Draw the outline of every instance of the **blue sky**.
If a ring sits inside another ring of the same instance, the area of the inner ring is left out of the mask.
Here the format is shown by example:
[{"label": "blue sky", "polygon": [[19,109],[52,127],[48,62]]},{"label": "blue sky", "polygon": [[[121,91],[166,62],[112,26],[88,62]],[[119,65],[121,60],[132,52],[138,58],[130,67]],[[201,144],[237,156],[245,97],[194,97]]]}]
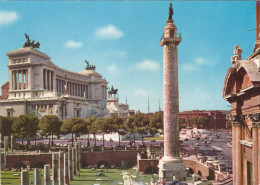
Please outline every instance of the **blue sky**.
[{"label": "blue sky", "polygon": [[[8,81],[8,59],[5,53],[22,47],[25,40],[24,33],[28,34],[31,38],[41,43],[40,50],[50,56],[52,61],[60,67],[76,72],[84,71],[86,59],[96,66],[96,71],[104,76],[109,83],[119,90],[120,101],[124,103],[127,99],[130,109],[139,110],[143,112],[148,112],[148,94],[150,98],[150,112],[158,111],[159,98],[163,108],[163,49],[160,45],[160,40],[168,15],[169,1],[97,1],[76,1],[58,1],[54,2],[48,1],[33,2],[27,1],[20,2],[2,1],[0,5],[0,61],[1,65],[0,72],[0,85]],[[255,31],[247,31],[256,28],[255,1],[216,1],[212,2],[206,1],[173,1],[173,7],[174,12],[173,19],[179,33],[182,33],[182,41],[178,47],[179,67],[179,81],[180,111],[198,109],[224,109],[230,109],[227,102],[223,100],[221,94],[226,72],[231,65],[230,59],[233,54],[235,43],[243,49],[242,60],[253,52],[256,35]]]}]

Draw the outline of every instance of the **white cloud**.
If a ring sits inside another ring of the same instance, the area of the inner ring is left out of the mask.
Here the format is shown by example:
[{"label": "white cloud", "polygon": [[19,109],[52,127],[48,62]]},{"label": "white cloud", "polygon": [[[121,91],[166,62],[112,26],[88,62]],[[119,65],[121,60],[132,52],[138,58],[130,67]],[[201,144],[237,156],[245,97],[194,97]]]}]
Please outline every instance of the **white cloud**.
[{"label": "white cloud", "polygon": [[67,42],[66,41],[65,46],[68,48],[80,48],[83,44],[80,42],[76,42],[72,40],[71,40]]},{"label": "white cloud", "polygon": [[155,61],[152,61],[147,59],[147,60],[142,61],[144,62],[137,63],[135,64],[135,68],[139,70],[143,70],[144,72],[144,70],[153,71],[158,71],[160,68],[160,63]]},{"label": "white cloud", "polygon": [[118,72],[118,68],[117,67],[115,64],[111,64],[113,65],[108,66],[107,69],[109,72],[114,73]]},{"label": "white cloud", "polygon": [[3,24],[8,24],[13,22],[17,20],[18,18],[18,16],[16,12],[14,11],[0,11],[0,25]]},{"label": "white cloud", "polygon": [[192,63],[186,63],[182,65],[181,64],[181,69],[185,71],[193,71],[197,70],[197,67]]},{"label": "white cloud", "polygon": [[207,66],[214,65],[215,63],[215,61],[209,61],[211,62],[207,61],[204,57],[197,57],[194,61],[189,63],[185,63],[181,65],[181,70],[184,72],[189,72],[198,70],[201,66]]},{"label": "white cloud", "polygon": [[112,25],[109,25],[105,27],[98,28],[95,33],[96,37],[100,39],[108,39],[112,40],[121,38],[124,34],[123,32],[116,27]]},{"label": "white cloud", "polygon": [[149,95],[148,91],[147,91],[143,89],[134,89],[134,91],[133,92],[135,96],[137,96],[148,97],[148,93]]},{"label": "white cloud", "polygon": [[199,57],[195,59],[195,63],[198,65],[202,65],[206,64],[206,60],[202,57]]},{"label": "white cloud", "polygon": [[225,106],[226,102],[222,99],[221,94],[221,90],[208,88],[204,86],[204,87],[200,85],[200,87],[195,87],[191,86],[180,89],[180,109],[181,111],[188,110],[193,110],[197,109],[202,110],[210,110],[223,109],[223,103]]}]

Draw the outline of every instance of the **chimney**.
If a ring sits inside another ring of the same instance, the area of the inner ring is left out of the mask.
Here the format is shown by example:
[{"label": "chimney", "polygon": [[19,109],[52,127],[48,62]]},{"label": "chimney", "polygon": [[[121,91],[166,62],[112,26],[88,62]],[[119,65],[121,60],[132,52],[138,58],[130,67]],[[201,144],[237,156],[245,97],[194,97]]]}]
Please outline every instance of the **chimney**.
[{"label": "chimney", "polygon": [[260,48],[260,34],[259,36],[260,32],[260,1],[257,0],[256,3],[256,41],[254,51],[259,48]]}]

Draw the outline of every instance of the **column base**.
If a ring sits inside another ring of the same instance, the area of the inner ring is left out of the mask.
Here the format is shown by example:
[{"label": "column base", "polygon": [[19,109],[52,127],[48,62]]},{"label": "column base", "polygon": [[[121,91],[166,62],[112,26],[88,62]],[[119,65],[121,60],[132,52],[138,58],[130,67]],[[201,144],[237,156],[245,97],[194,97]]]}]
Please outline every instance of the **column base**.
[{"label": "column base", "polygon": [[159,167],[159,179],[162,183],[163,180],[170,181],[172,181],[174,176],[176,180],[185,180],[186,174],[186,167],[185,167],[183,162],[180,157],[173,157],[165,156],[160,159],[158,167]]}]

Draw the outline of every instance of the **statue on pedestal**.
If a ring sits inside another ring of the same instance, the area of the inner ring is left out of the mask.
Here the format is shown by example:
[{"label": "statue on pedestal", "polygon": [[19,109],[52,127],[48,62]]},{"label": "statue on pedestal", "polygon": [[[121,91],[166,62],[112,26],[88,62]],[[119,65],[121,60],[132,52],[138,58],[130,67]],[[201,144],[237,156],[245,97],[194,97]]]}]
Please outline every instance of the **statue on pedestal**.
[{"label": "statue on pedestal", "polygon": [[112,97],[113,93],[115,98],[117,94],[118,96],[118,89],[114,89],[112,85],[111,87],[111,91],[109,87],[107,88],[109,89],[108,92],[109,97]]}]

